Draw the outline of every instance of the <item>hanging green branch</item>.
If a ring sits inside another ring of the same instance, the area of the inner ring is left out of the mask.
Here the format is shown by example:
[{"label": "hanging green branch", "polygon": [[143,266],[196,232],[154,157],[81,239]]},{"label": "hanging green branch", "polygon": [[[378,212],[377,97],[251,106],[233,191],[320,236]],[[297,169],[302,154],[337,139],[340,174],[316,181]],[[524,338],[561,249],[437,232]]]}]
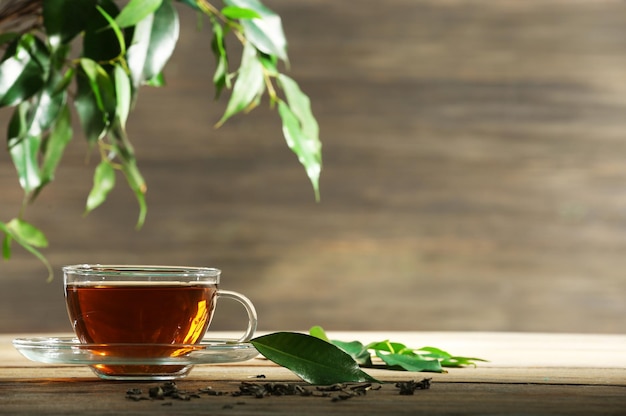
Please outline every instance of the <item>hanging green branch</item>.
[{"label": "hanging green branch", "polygon": [[[0,48],[5,49],[0,64],[0,107],[15,107],[7,132],[7,146],[25,196],[17,218],[6,223],[0,223],[0,230],[4,235],[3,256],[10,259],[13,240],[48,264],[37,249],[44,247],[45,235],[23,219],[26,206],[52,181],[66,146],[73,136],[70,107],[74,106],[84,137],[92,149],[97,149],[100,159],[93,176],[93,186],[87,197],[85,214],[104,203],[116,183],[116,172],[121,172],[137,200],[139,208],[137,227],[143,226],[147,212],[145,196],[147,186],[140,171],[135,150],[126,132],[126,124],[142,85],[163,85],[163,69],[174,51],[179,35],[179,16],[173,0],[129,0],[122,9],[112,0],[7,0],[0,8],[0,25],[13,29],[0,34]],[[321,165],[321,147],[317,123],[311,111],[310,102],[294,80],[282,73],[278,64],[289,65],[286,42],[280,17],[257,0],[224,0],[221,9],[206,0],[178,0],[184,5],[209,20],[213,37],[210,47],[215,57],[216,67],[212,80],[218,99],[225,89],[231,90],[225,111],[216,126],[221,126],[230,118],[254,109],[267,94],[270,107],[276,108],[282,122],[284,139],[303,166],[318,200]],[[241,42],[243,54],[239,68],[231,69],[225,39],[230,34]],[[25,229],[37,230],[35,239],[25,237]],[[78,58],[70,59],[70,49],[80,47]]]}]

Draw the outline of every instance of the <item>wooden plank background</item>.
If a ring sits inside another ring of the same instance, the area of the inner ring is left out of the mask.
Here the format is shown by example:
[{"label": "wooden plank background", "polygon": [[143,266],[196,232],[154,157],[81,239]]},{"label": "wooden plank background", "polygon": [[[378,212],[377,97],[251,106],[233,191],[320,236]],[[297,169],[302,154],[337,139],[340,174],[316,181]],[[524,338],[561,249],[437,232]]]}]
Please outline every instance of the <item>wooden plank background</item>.
[{"label": "wooden plank background", "polygon": [[[129,126],[149,188],[147,224],[140,232],[133,229],[138,210],[121,177],[107,204],[81,219],[97,156],[86,159],[87,149],[80,135],[71,145],[55,181],[26,212],[26,218],[47,232],[51,245],[45,252],[58,273],[54,283],[45,283],[45,269],[29,255],[16,247],[12,261],[0,263],[0,332],[69,331],[62,298],[60,268],[64,264],[94,262],[205,265],[223,268],[223,287],[244,292],[258,305],[261,329],[299,329],[319,324],[331,329],[540,331],[625,333],[626,329],[626,115],[626,3],[615,0],[576,1],[390,0],[383,2],[340,2],[328,0],[269,0],[265,3],[283,16],[292,65],[290,73],[310,96],[320,124],[324,150],[321,203],[316,203],[304,172],[283,142],[277,115],[264,105],[247,116],[234,118],[217,131],[212,127],[224,110],[226,100],[212,101],[210,31],[196,32],[194,14],[181,8],[182,30],[179,48],[166,70],[168,88],[143,90]],[[5,151],[0,153],[0,220],[7,221],[19,212],[22,195]],[[214,327],[234,330],[244,314],[222,302]],[[0,110],[0,131],[4,131],[10,111]]]}]

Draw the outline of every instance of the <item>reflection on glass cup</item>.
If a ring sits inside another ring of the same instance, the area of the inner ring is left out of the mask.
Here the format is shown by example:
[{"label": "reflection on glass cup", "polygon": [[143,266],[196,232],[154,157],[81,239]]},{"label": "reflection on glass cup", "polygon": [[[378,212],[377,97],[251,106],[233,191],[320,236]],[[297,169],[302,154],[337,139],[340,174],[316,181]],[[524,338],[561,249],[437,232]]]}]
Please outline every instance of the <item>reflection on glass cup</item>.
[{"label": "reflection on glass cup", "polygon": [[[214,268],[166,266],[100,265],[84,264],[63,267],[65,296],[68,313],[73,329],[79,341],[84,344],[93,344],[93,355],[114,356],[125,364],[113,365],[94,364],[92,368],[100,377],[114,379],[169,379],[183,377],[191,370],[191,366],[173,365],[160,365],[158,360],[189,353],[202,340],[214,314],[217,298],[228,298],[236,300],[244,306],[248,315],[248,324],[246,332],[234,342],[246,342],[252,338],[257,324],[256,311],[249,299],[239,293],[220,289],[219,284],[221,271]],[[144,364],[126,364],[127,360],[135,358],[139,361],[146,360]]]}]

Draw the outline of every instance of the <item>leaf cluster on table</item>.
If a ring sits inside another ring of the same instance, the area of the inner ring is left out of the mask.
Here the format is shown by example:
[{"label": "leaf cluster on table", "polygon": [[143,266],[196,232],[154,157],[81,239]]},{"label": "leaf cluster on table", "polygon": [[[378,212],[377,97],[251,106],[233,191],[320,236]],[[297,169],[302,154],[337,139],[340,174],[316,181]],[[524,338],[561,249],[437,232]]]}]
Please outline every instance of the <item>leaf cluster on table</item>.
[{"label": "leaf cluster on table", "polygon": [[[359,341],[348,341],[330,340],[322,327],[316,326],[310,329],[308,334],[289,332],[278,332],[254,338],[250,341],[264,357],[290,370],[304,380],[312,384],[323,385],[350,382],[380,382],[361,369],[372,368],[418,372],[445,372],[444,367],[453,367],[476,366],[476,362],[486,361],[482,358],[455,356],[441,349],[432,347],[411,348],[401,343],[386,340],[364,344]],[[373,362],[377,358],[381,363]]]}]

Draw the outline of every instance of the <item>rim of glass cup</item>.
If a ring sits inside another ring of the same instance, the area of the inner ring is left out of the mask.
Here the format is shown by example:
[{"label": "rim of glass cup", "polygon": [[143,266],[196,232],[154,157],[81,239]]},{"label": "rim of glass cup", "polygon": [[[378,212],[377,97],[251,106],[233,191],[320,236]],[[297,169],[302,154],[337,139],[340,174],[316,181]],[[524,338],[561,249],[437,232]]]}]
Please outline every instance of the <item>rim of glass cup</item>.
[{"label": "rim of glass cup", "polygon": [[184,266],[146,265],[128,265],[106,264],[79,264],[75,265],[62,266],[65,281],[78,279],[93,278],[100,280],[110,279],[113,280],[128,280],[140,278],[141,279],[167,281],[200,281],[218,284],[220,279],[221,270],[216,268],[206,267]]}]

